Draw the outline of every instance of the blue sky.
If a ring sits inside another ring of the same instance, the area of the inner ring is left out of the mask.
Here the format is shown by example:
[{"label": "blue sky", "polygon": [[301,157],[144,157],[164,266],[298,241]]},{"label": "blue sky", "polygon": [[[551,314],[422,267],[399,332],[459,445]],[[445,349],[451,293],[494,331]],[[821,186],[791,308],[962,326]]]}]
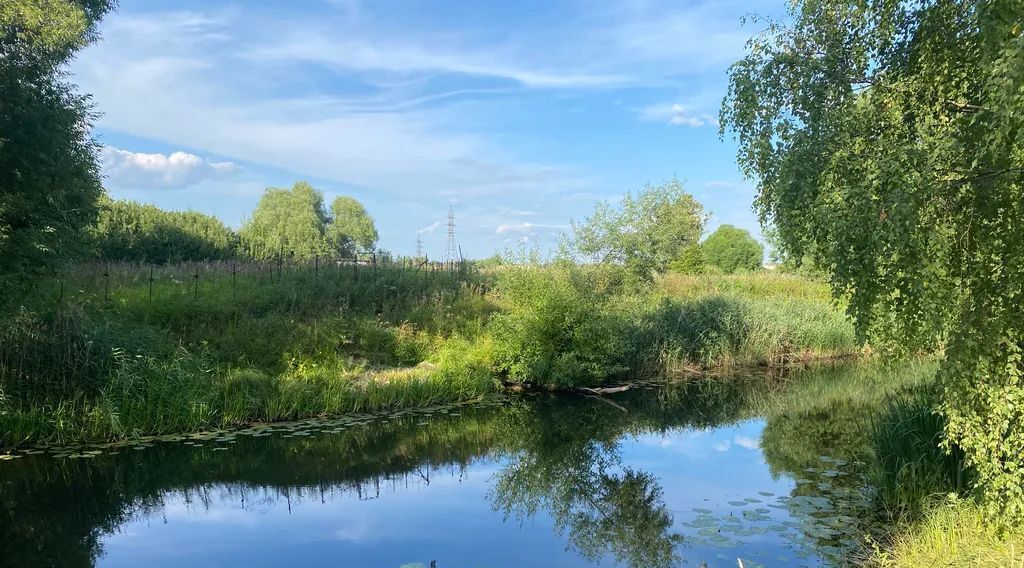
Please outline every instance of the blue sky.
[{"label": "blue sky", "polygon": [[486,256],[525,240],[547,251],[572,219],[586,218],[598,199],[616,200],[627,192],[677,175],[712,214],[710,227],[729,222],[758,233],[757,216],[750,211],[754,187],[737,171],[734,141],[720,139],[716,120],[729,65],[742,55],[744,42],[757,28],[740,22],[745,14],[780,16],[782,1],[660,1],[656,0],[473,2],[323,0],[299,2],[123,1],[101,24],[102,40],[81,53],[69,70],[100,112],[95,131],[102,144],[106,188],[116,197],[215,214],[236,228],[253,209],[264,189],[306,179],[328,196],[352,195],[364,203],[377,222],[382,247],[403,255],[413,252],[419,230],[427,253],[438,258],[445,248],[444,222],[449,204],[455,208],[458,241],[467,257]]}]

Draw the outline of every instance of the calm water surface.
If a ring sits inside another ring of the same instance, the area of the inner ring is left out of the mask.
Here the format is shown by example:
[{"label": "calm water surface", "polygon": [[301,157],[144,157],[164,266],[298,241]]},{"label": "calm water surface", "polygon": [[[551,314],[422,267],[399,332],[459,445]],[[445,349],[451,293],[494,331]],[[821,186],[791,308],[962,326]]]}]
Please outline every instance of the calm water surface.
[{"label": "calm water surface", "polygon": [[632,391],[606,397],[528,396],[478,405],[286,425],[117,448],[77,448],[72,456],[34,455],[0,463],[0,493],[5,507],[0,522],[0,564],[16,566],[191,567],[271,566],[460,567],[727,566],[808,566],[838,565],[859,533],[856,518],[865,493],[856,473],[855,434],[865,409],[845,407],[799,411],[789,409],[784,387],[772,387],[762,379]]}]

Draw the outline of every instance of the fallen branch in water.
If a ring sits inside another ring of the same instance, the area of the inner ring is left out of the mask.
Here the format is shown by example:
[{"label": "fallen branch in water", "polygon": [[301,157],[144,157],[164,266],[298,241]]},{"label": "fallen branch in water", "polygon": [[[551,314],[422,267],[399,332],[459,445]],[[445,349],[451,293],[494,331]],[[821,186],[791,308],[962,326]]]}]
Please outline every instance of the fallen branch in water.
[{"label": "fallen branch in water", "polygon": [[628,409],[616,403],[610,399],[600,395],[585,395],[589,398],[594,398],[606,403],[620,410],[625,413],[629,413]]},{"label": "fallen branch in water", "polygon": [[599,395],[610,394],[622,392],[629,390],[634,387],[633,383],[615,387],[590,388],[588,387],[577,387],[577,390],[585,393]]}]

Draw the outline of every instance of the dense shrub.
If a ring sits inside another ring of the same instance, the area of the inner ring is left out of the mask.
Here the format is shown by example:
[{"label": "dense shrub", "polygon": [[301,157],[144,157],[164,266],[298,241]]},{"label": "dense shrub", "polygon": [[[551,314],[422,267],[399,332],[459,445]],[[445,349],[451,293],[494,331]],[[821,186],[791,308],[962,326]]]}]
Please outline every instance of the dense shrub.
[{"label": "dense shrub", "polygon": [[626,267],[635,278],[648,281],[654,273],[662,273],[670,267],[671,262],[681,257],[684,250],[696,244],[703,230],[707,217],[701,204],[691,195],[685,191],[681,182],[674,178],[656,186],[646,185],[635,194],[627,193],[616,207],[605,201],[596,204],[593,214],[583,222],[572,221],[570,234],[562,242],[562,253],[574,259]]},{"label": "dense shrub", "polygon": [[570,387],[596,384],[625,372],[628,368],[625,362],[633,350],[633,334],[629,332],[624,314],[612,308],[618,270],[559,266],[546,269],[532,267],[512,269],[503,273],[499,281],[499,292],[503,311],[492,319],[492,331],[495,342],[495,356],[498,369],[514,381],[540,383],[555,387]]},{"label": "dense shrub", "polygon": [[707,269],[707,260],[702,249],[699,245],[692,245],[682,249],[677,258],[672,261],[669,265],[670,271],[681,274],[699,274],[704,273]]},{"label": "dense shrub", "polygon": [[84,237],[96,214],[96,200],[102,192],[96,142],[89,133],[93,114],[89,97],[80,93],[68,80],[65,63],[96,38],[97,21],[114,5],[111,0],[80,0],[76,2],[33,2],[4,0],[0,5],[0,290],[0,308],[19,299],[19,293],[36,285],[35,278],[59,268],[65,262],[86,252]]},{"label": "dense shrub", "polygon": [[501,273],[498,283],[502,311],[492,319],[491,330],[495,344],[496,365],[511,381],[535,383],[556,388],[587,386],[629,376],[655,376],[678,371],[687,372],[732,365],[783,364],[791,357],[804,351],[819,354],[856,352],[858,345],[849,321],[826,301],[798,299],[763,299],[729,293],[706,294],[688,299],[667,295],[662,290],[632,287],[621,276],[626,270],[603,267],[514,268]]},{"label": "dense shrub", "polygon": [[97,254],[102,259],[135,261],[160,264],[187,261],[227,259],[235,255],[237,237],[233,231],[215,217],[192,211],[166,211],[151,205],[140,204],[132,201],[114,200],[102,198],[100,212],[94,231]]},{"label": "dense shrub", "polygon": [[290,188],[267,188],[250,219],[245,223],[240,232],[242,247],[249,256],[258,259],[273,259],[282,256],[298,259],[312,259],[318,255],[351,257],[355,253],[374,252],[378,236],[373,220],[359,201],[347,196],[336,197],[329,212],[326,207],[323,193],[306,182],[298,181]]}]

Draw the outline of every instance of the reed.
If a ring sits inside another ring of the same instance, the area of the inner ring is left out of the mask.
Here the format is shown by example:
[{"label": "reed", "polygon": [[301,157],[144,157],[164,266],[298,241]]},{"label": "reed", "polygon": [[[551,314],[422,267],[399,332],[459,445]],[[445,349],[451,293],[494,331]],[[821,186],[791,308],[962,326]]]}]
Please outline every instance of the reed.
[{"label": "reed", "polygon": [[831,303],[812,294],[762,293],[797,287],[790,277],[775,285],[769,276],[711,277],[715,282],[685,293],[662,284],[636,286],[614,268],[549,266],[507,267],[482,273],[465,266],[427,266],[408,263],[350,264],[320,259],[308,264],[208,262],[156,267],[127,263],[83,266],[57,283],[49,283],[0,325],[0,446],[120,439],[141,435],[193,431],[258,421],[285,420],[357,411],[418,406],[476,398],[497,388],[501,380],[524,381],[562,389],[631,377],[765,365],[783,365],[795,359],[857,352],[851,326]]}]

